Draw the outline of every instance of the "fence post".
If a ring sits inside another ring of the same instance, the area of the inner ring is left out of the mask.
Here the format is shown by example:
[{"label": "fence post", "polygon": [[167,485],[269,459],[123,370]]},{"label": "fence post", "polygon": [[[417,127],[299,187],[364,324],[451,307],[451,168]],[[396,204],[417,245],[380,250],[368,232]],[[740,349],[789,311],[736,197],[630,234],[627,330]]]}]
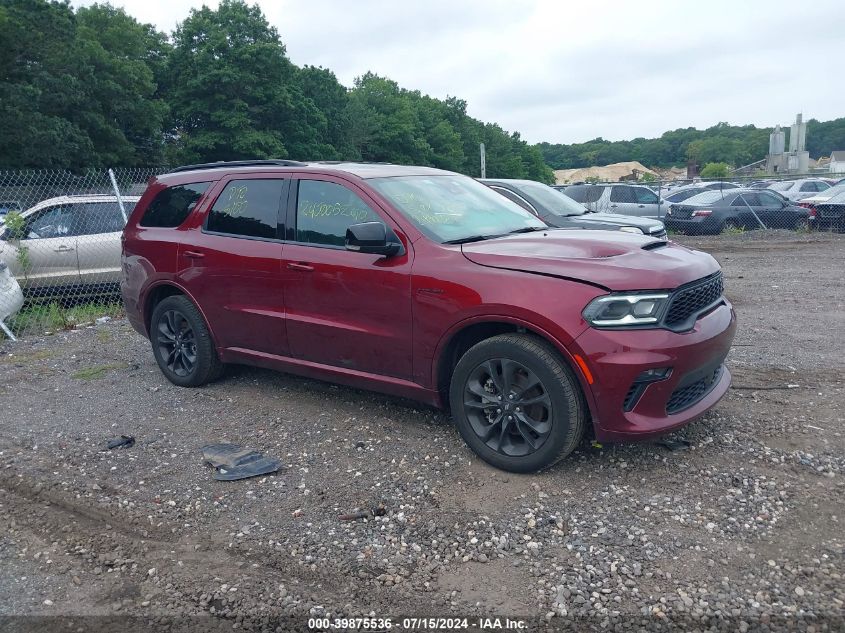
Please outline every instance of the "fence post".
[{"label": "fence post", "polygon": [[124,224],[128,222],[128,220],[123,201],[122,197],[119,190],[115,176],[113,170],[109,167],[108,173],[115,193],[120,210],[124,220]]}]

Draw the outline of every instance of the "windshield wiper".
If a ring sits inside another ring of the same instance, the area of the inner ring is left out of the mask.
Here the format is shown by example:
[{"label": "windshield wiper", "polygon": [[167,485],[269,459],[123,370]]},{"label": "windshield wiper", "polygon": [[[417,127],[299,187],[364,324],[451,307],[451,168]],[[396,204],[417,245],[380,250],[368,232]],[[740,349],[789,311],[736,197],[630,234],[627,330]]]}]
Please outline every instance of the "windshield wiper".
[{"label": "windshield wiper", "polygon": [[474,235],[466,237],[450,240],[443,242],[445,244],[462,244],[466,243],[482,241],[502,236],[498,235]]},{"label": "windshield wiper", "polygon": [[507,234],[516,234],[533,232],[540,231],[544,231],[550,228],[546,226],[544,227],[526,227],[513,230]]}]

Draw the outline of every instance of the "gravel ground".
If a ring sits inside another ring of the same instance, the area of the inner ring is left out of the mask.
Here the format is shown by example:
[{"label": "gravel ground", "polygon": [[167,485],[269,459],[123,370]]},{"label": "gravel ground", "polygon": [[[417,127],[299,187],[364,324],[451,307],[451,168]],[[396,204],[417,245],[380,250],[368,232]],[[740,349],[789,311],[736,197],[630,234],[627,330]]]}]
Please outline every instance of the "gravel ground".
[{"label": "gravel ground", "polygon": [[[122,319],[0,346],[0,616],[47,616],[0,620],[21,630],[59,626],[51,616],[100,616],[99,623],[222,630],[308,630],[307,617],[375,616],[400,620],[401,616],[467,617],[470,630],[480,629],[478,617],[517,617],[536,630],[843,630],[845,501],[843,418],[845,363],[845,235],[754,234],[678,240],[713,253],[724,266],[728,292],[739,313],[740,329],[729,359],[735,387],[714,410],[676,435],[692,442],[690,450],[674,452],[654,443],[597,446],[586,440],[576,453],[547,473],[525,477],[498,471],[474,458],[441,412],[409,402],[257,369],[233,367],[221,381],[196,391],[172,387],[158,372],[147,344]],[[237,442],[282,459],[285,468],[276,475],[235,482],[216,482],[201,461],[200,446],[221,442]],[[384,504],[386,515],[357,521],[339,521],[338,514]],[[123,434],[136,436],[134,447],[105,451],[106,440]]]}]

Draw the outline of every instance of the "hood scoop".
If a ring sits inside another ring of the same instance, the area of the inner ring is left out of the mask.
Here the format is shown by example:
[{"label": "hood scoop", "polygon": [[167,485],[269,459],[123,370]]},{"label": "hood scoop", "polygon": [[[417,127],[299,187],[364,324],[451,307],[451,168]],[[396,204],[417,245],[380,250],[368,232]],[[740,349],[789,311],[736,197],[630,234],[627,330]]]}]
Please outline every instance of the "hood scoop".
[{"label": "hood scoop", "polygon": [[664,247],[668,246],[668,241],[664,240],[653,242],[646,244],[642,246],[642,250],[646,250],[648,251],[653,250]]}]

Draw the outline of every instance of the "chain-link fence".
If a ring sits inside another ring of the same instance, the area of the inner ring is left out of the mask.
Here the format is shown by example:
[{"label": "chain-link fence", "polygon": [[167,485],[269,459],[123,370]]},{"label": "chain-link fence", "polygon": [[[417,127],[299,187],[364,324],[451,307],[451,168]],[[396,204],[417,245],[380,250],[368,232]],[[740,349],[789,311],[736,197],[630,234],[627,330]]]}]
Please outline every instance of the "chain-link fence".
[{"label": "chain-link fence", "polygon": [[663,220],[669,232],[700,235],[741,232],[762,229],[783,229],[801,231],[824,230],[842,231],[845,227],[845,206],[836,207],[837,197],[845,192],[845,184],[836,184],[845,174],[820,174],[811,176],[770,178],[745,177],[722,180],[690,180],[619,182],[589,182],[558,186],[565,194],[586,206],[590,211],[637,216]]},{"label": "chain-link fence", "polygon": [[5,335],[42,332],[78,326],[104,316],[113,316],[121,311],[119,292],[121,247],[120,238],[125,223],[150,178],[164,170],[157,168],[133,168],[129,169],[94,169],[77,172],[54,170],[20,171],[0,171],[0,321]]},{"label": "chain-link fence", "polygon": [[[164,168],[90,169],[82,172],[56,171],[0,171],[0,337],[73,328],[102,317],[120,314],[122,309],[119,292],[121,246],[120,237],[128,216],[152,176],[164,172]],[[662,219],[670,233],[704,234],[733,233],[766,229],[783,229],[800,231],[845,230],[845,184],[836,184],[843,175],[821,174],[812,176],[774,179],[748,177],[719,181],[651,181],[575,184],[563,187],[564,192],[593,211]]]}]

